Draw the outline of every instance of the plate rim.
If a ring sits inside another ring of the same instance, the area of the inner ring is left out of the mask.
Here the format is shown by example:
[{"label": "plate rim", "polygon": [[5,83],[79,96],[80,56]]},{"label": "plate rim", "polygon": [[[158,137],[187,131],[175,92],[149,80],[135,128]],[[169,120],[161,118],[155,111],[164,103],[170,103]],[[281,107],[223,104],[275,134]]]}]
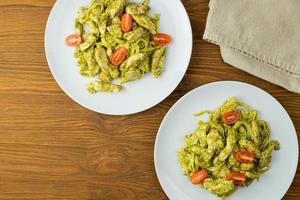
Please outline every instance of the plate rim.
[{"label": "plate rim", "polygon": [[153,103],[152,105],[130,111],[124,112],[125,111],[119,112],[112,112],[114,111],[105,112],[97,110],[98,109],[90,108],[89,106],[81,104],[79,99],[74,95],[71,94],[63,85],[62,81],[59,80],[55,74],[53,69],[55,69],[51,67],[52,62],[50,61],[48,53],[49,49],[48,43],[51,41],[49,41],[50,35],[50,27],[51,21],[54,16],[54,11],[56,8],[63,0],[57,0],[53,5],[49,14],[46,25],[45,29],[44,38],[44,48],[45,56],[47,61],[48,67],[55,81],[59,86],[60,88],[65,94],[67,96],[75,102],[81,106],[91,111],[102,114],[114,116],[122,116],[136,114],[150,109],[154,107],[159,104],[171,95],[176,89],[182,81],[187,71],[191,61],[193,49],[193,33],[190,19],[186,9],[181,1],[182,0],[176,0],[181,8],[182,9],[188,30],[190,39],[189,50],[187,53],[188,54],[186,66],[183,68],[183,72],[177,83],[174,88],[172,88],[169,92],[162,95],[161,96],[158,100]]},{"label": "plate rim", "polygon": [[200,89],[208,86],[220,84],[224,83],[225,84],[229,83],[240,84],[253,87],[258,90],[264,93],[270,97],[276,102],[277,102],[280,107],[285,111],[289,119],[293,126],[293,129],[296,134],[296,143],[297,151],[295,152],[297,160],[297,163],[292,170],[293,170],[292,177],[293,177],[289,182],[288,186],[283,194],[280,198],[281,199],[283,198],[288,191],[292,184],[295,178],[297,170],[299,163],[299,146],[296,128],[288,112],[287,111],[279,101],[269,93],[266,91],[257,86],[253,85],[252,84],[240,81],[227,80],[225,81],[216,81],[207,83],[203,85],[201,85],[193,89],[184,95],[176,101],[168,111],[161,122],[161,123],[157,132],[154,145],[154,165],[156,176],[163,191],[167,197],[171,200],[170,196],[166,191],[165,185],[163,185],[159,177],[158,172],[157,165],[158,167],[157,160],[157,145],[159,138],[161,134],[162,127],[166,122],[167,119],[171,113],[179,103],[183,101],[189,96]]}]

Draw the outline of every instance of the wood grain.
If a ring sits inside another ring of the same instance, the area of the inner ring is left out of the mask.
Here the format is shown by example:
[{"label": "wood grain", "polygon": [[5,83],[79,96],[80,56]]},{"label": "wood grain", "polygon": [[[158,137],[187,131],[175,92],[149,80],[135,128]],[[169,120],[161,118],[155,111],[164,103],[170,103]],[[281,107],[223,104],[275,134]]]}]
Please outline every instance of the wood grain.
[{"label": "wood grain", "polygon": [[[247,82],[260,87],[272,94],[282,103],[289,113],[296,127],[298,133],[300,133],[300,95],[291,93],[281,88],[223,63],[217,46],[208,43],[202,40],[208,8],[208,0],[183,0],[184,4],[189,14],[193,28],[194,40],[193,56],[186,75],[174,93],[161,103],[150,110],[134,115],[117,117],[98,114],[85,109],[74,102],[62,92],[54,80],[50,72],[45,58],[43,41],[45,28],[48,15],[55,1],[51,0],[0,0],[0,44],[0,154],[0,199],[70,199],[113,200],[128,199],[163,200],[167,198],[161,188],[156,177],[153,162],[153,152],[155,136],[161,121],[168,110],[178,99],[193,88],[213,81],[226,80],[235,80]],[[300,199],[300,174],[298,169],[297,174],[293,183],[284,199],[291,200]]]}]

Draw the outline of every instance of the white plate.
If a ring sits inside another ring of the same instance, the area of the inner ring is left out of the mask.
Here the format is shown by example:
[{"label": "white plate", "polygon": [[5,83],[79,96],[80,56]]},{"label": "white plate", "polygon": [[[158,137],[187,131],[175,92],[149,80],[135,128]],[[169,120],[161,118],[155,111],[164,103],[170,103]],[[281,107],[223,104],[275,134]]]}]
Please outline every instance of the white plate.
[{"label": "white plate", "polygon": [[56,81],[67,95],[81,105],[91,110],[101,113],[115,115],[120,115],[131,114],[143,111],[156,105],[166,98],[175,89],[182,79],[187,69],[190,60],[192,49],[192,33],[189,18],[180,0],[172,0],[171,4],[169,0],[150,0],[151,14],[160,12],[161,16],[159,31],[167,33],[171,35],[173,39],[173,43],[169,47],[165,66],[165,70],[161,77],[154,79],[148,74],[141,80],[126,84],[124,91],[118,93],[108,94],[100,93],[92,95],[88,94],[85,88],[90,79],[80,76],[75,60],[73,56],[74,49],[66,46],[64,40],[67,35],[74,33],[73,25],[76,14],[79,7],[88,5],[89,0],[57,0],[52,10],[48,20],[45,36],[45,49],[48,62],[51,71]]},{"label": "white plate", "polygon": [[287,191],[294,177],[297,168],[298,158],[298,144],[296,132],[292,122],[289,116],[285,110],[276,99],[264,91],[251,85],[238,82],[226,81],[224,82],[216,82],[199,87],[190,92],[180,99],[170,110],[165,117],[161,125],[156,139],[154,155],[155,165],[156,172],[161,185],[165,192],[171,200],[197,200],[201,199],[208,200],[217,200],[218,198],[205,190],[191,184],[187,177],[182,174],[177,158],[177,150],[184,145],[184,136],[188,133],[192,132],[197,126],[199,118],[193,117],[193,113],[206,109],[214,109],[231,96],[236,96],[239,100],[248,104],[258,111],[261,118],[267,121],[270,126],[271,132],[271,138],[279,140],[281,145],[281,150],[273,153],[272,165],[269,171],[262,175],[259,182],[255,181],[248,187],[244,188],[240,188],[231,196],[227,200],[280,200]]}]

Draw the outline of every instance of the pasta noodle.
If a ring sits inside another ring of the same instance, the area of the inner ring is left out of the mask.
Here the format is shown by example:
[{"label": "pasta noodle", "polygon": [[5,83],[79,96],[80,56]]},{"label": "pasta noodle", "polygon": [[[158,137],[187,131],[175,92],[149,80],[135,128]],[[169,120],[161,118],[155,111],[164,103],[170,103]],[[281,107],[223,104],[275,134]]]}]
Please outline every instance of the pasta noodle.
[{"label": "pasta noodle", "polygon": [[[117,92],[123,89],[122,84],[142,78],[145,73],[151,73],[154,78],[159,77],[163,71],[166,54],[166,47],[156,45],[152,38],[158,31],[158,27],[160,15],[156,15],[152,17],[148,16],[149,8],[149,1],[146,0],[142,3],[130,3],[126,0],[92,0],[88,7],[81,7],[78,12],[75,22],[75,33],[82,36],[84,42],[77,46],[74,55],[80,68],[80,75],[88,77],[97,77],[99,79],[88,84],[87,89],[90,93],[103,92]],[[127,58],[120,66],[113,65],[109,60],[115,50],[122,47],[128,51]],[[128,32],[123,33],[121,27],[120,15],[125,12],[130,15],[134,20],[132,30]],[[114,84],[113,79],[119,79],[121,84]]]},{"label": "pasta noodle", "polygon": [[[193,176],[198,171],[204,170],[208,177],[199,185],[212,193],[224,199],[235,191],[240,186],[247,186],[251,184],[254,179],[259,179],[260,176],[269,169],[273,150],[279,150],[280,146],[279,142],[275,140],[270,140],[270,130],[267,123],[258,116],[257,111],[252,109],[247,105],[241,102],[238,102],[236,97],[231,97],[214,111],[203,111],[195,114],[195,116],[200,116],[204,114],[209,114],[209,121],[199,121],[197,129],[191,134],[185,136],[185,146],[178,151],[178,157],[183,173],[193,181]],[[223,117],[227,114],[233,112],[239,117],[231,124],[226,124]],[[228,177],[231,172],[238,172],[240,176],[245,176],[244,182],[235,182],[237,179]],[[254,158],[247,161],[240,160],[238,155],[247,152]]]}]

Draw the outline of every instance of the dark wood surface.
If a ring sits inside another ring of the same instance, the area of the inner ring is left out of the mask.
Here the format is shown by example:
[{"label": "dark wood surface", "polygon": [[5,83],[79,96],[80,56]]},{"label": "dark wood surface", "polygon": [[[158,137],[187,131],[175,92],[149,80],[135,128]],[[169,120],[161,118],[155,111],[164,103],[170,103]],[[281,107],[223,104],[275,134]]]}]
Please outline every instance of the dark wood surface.
[{"label": "dark wood surface", "polygon": [[[48,67],[44,52],[44,32],[48,15],[55,1],[51,0],[0,0],[0,7],[0,116],[0,199],[82,199],[105,200],[137,199],[162,200],[167,199],[159,184],[155,173],[153,161],[153,150],[156,133],[162,119],[171,106],[186,93],[196,87],[210,82],[222,80],[236,80],[246,82],[260,87],[267,91],[279,100],[289,113],[296,127],[298,133],[300,133],[300,95],[294,94],[272,84],[223,63],[217,46],[208,43],[202,40],[208,8],[208,0],[187,0],[183,1],[190,17],[193,28],[194,42],[192,59],[186,75],[176,91],[164,101],[153,108],[141,113],[129,116],[110,116],[98,114],[81,107],[64,94],[53,78]],[[299,170],[294,181],[284,199],[293,200],[300,199],[300,175]]]}]

